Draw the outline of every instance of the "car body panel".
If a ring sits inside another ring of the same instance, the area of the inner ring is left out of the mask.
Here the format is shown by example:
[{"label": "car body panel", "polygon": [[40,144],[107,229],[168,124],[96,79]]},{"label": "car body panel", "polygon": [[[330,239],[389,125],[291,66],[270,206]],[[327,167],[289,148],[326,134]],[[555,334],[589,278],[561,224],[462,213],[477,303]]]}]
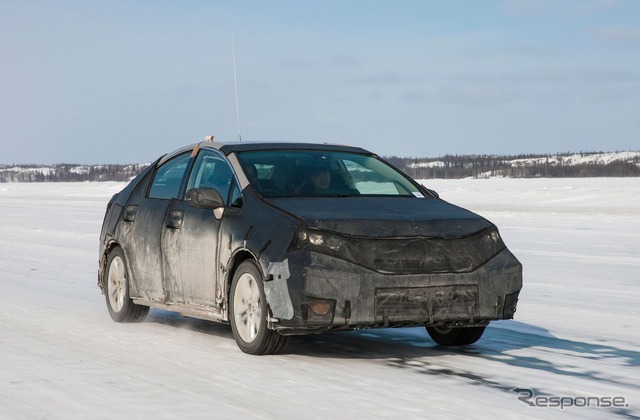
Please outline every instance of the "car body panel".
[{"label": "car body panel", "polygon": [[[298,286],[303,289],[299,306],[307,305],[310,298],[328,299],[335,302],[334,316],[331,320],[307,315],[306,325],[310,329],[346,329],[372,327],[390,327],[414,325],[437,325],[441,324],[482,325],[496,319],[511,319],[514,313],[512,295],[518,293],[522,286],[521,267],[506,248],[477,270],[467,273],[446,273],[389,275],[367,270],[343,260],[320,254],[314,254],[309,264],[299,272],[294,271],[291,277],[305,279]],[[282,327],[286,328],[287,324],[283,322]]]},{"label": "car body panel", "polygon": [[313,143],[299,143],[277,142],[247,142],[246,141],[233,143],[204,143],[205,145],[217,148],[224,153],[228,154],[237,152],[258,150],[262,151],[279,150],[321,150],[342,152],[375,155],[369,151],[358,147],[345,145],[324,143],[323,144]]},{"label": "car body panel", "polygon": [[212,211],[193,207],[181,200],[171,200],[162,229],[161,237],[162,261],[165,295],[164,301],[171,304],[176,303],[189,303],[202,307],[215,306],[216,296],[220,295],[220,284],[212,280],[212,273],[215,273],[218,263],[218,248],[220,221],[216,219]]},{"label": "car body panel", "polygon": [[490,222],[469,211],[440,200],[428,198],[417,199],[411,198],[364,197],[332,197],[289,199],[267,199],[271,204],[299,217],[309,226],[333,231],[348,235],[376,238],[425,236],[430,237],[465,237],[486,229],[491,226]]},{"label": "car body panel", "polygon": [[126,235],[121,235],[123,248],[129,262],[129,269],[136,274],[135,289],[140,295],[152,300],[164,300],[164,287],[162,273],[162,262],[163,258],[161,246],[156,246],[161,243],[162,228],[170,200],[154,200],[144,199],[133,203],[130,201],[124,209],[137,207],[135,218],[131,221],[125,220],[121,231],[126,231]]}]

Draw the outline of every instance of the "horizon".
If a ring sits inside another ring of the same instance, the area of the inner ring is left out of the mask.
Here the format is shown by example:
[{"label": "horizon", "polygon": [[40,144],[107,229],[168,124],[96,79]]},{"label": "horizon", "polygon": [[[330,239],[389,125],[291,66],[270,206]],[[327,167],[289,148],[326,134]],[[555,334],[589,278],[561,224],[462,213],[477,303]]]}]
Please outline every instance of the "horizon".
[{"label": "horizon", "polygon": [[[389,155],[378,155],[384,159],[403,159],[432,160],[450,157],[477,157],[512,158],[517,159],[525,156],[530,158],[551,157],[560,157],[580,155],[618,154],[623,153],[636,153],[640,154],[640,148],[636,150],[595,151],[562,152],[552,153],[521,153],[509,155],[491,154],[451,154],[436,156],[411,156]],[[0,167],[5,169],[15,167],[45,167],[53,165],[99,166],[116,165],[126,166],[129,165],[147,165],[151,164],[163,155],[158,155],[148,161],[140,162],[95,162],[91,163],[81,162],[67,162],[63,161],[57,162],[40,162],[6,163],[0,162]],[[168,153],[174,152],[173,150],[166,152]]]},{"label": "horizon", "polygon": [[[557,150],[640,150],[640,121],[636,115],[640,105],[640,2],[629,0],[503,0],[446,2],[409,0],[393,3],[377,0],[354,0],[347,2],[300,3],[292,0],[176,3],[62,0],[35,3],[10,1],[0,3],[0,51],[4,64],[0,69],[0,149],[0,162],[144,162],[215,133],[220,140],[244,139],[341,143],[362,147],[382,156],[416,156],[558,154]],[[234,72],[238,75],[236,103]]]}]

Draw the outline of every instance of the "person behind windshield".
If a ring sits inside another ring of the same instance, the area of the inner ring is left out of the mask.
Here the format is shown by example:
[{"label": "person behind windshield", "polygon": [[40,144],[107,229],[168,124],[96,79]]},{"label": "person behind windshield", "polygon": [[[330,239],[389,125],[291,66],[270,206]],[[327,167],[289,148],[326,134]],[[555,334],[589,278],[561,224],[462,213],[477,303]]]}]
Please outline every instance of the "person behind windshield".
[{"label": "person behind windshield", "polygon": [[331,185],[331,174],[329,170],[326,166],[315,166],[311,171],[308,179],[306,183],[301,187],[300,192],[304,195],[316,195],[321,194],[328,189]]},{"label": "person behind windshield", "polygon": [[329,188],[331,184],[331,174],[329,170],[325,167],[321,167],[314,170],[310,176],[311,184],[315,189],[316,192],[320,192]]}]

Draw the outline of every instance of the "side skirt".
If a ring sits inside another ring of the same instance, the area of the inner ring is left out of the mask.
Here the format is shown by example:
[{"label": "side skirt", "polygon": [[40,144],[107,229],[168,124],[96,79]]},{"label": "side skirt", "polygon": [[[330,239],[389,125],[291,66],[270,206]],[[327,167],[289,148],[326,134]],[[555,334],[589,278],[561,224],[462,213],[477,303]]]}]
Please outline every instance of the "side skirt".
[{"label": "side skirt", "polygon": [[135,304],[147,306],[169,311],[177,312],[184,316],[206,320],[221,322],[227,322],[226,315],[221,308],[211,308],[197,307],[180,304],[167,304],[149,300],[141,299],[132,299]]}]

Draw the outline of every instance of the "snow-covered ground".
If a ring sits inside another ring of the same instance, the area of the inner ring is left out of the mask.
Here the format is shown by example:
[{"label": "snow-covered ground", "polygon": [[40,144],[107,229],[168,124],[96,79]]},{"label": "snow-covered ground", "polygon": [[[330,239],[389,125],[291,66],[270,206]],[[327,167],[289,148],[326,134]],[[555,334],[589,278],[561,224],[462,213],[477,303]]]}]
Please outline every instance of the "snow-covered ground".
[{"label": "snow-covered ground", "polygon": [[[515,320],[492,323],[479,343],[463,350],[440,348],[430,341],[423,328],[360,331],[293,338],[284,355],[259,357],[244,355],[236,346],[228,327],[154,310],[143,324],[118,324],[111,321],[96,283],[98,236],[107,200],[124,185],[116,183],[41,184],[0,184],[0,419],[134,418],[401,418],[632,418],[640,415],[640,210],[640,179],[529,179],[429,180],[422,183],[438,191],[442,198],[482,214],[497,224],[507,244],[523,263],[525,283]],[[603,397],[600,404],[622,403],[620,408],[551,407],[561,396],[563,405],[585,405],[587,397]],[[514,388],[533,390],[538,408],[522,402],[528,391],[514,392]]]}]

